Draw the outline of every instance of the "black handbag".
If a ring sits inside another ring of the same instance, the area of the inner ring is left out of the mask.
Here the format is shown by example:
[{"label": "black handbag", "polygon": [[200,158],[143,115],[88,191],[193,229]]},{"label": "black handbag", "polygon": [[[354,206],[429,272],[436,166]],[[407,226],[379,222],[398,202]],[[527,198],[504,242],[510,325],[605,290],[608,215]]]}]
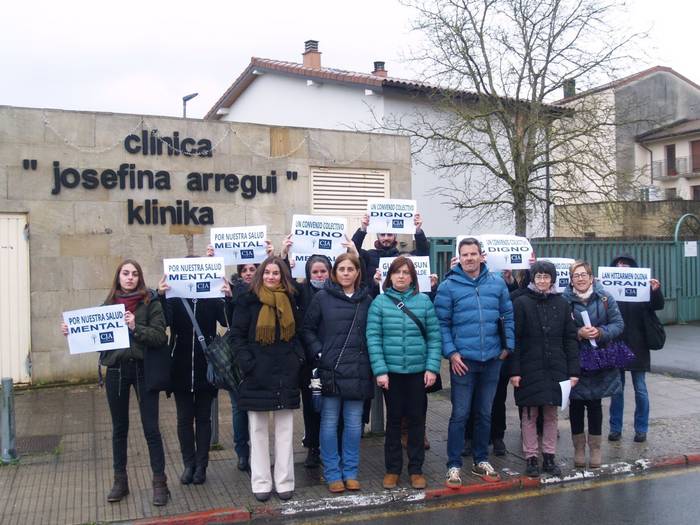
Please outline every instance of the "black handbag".
[{"label": "black handbag", "polygon": [[[417,317],[405,304],[404,302],[394,297],[387,295],[390,300],[417,325],[425,342],[427,343],[427,332],[425,327],[421,321]],[[426,393],[432,393],[440,391],[443,387],[440,373],[436,373],[436,380],[430,387],[426,388]]]},{"label": "black handbag", "polygon": [[647,308],[646,310],[647,314],[647,318],[644,324],[644,331],[646,343],[650,350],[659,350],[663,348],[666,340],[666,335],[664,327],[653,309]]},{"label": "black handbag", "polygon": [[167,344],[156,347],[147,347],[144,352],[144,382],[148,391],[172,391],[172,379],[171,375],[172,359],[172,355],[171,350]]}]

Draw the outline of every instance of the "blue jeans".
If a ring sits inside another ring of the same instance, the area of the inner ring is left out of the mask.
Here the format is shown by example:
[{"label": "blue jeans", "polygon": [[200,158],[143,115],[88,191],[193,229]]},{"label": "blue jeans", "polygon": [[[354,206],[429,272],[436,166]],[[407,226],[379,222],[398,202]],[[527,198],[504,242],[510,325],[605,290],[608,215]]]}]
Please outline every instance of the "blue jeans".
[{"label": "blue jeans", "polygon": [[[358,480],[358,474],[362,428],[363,400],[343,400],[339,397],[323,396],[322,401],[320,432],[320,454],[324,469],[324,476],[327,483],[343,480]],[[342,438],[342,458],[338,453],[338,425],[341,409],[344,423]]]},{"label": "blue jeans", "polygon": [[[492,406],[498,383],[502,361],[496,358],[485,362],[463,359],[469,370],[465,375],[459,376],[450,371],[452,411],[448,428],[447,457],[448,455],[447,468],[462,467],[461,453],[464,445],[465,425],[473,405],[476,412],[476,417],[472,442],[474,464],[488,460],[488,445],[490,433]],[[472,406],[472,397],[475,402]]]},{"label": "blue jeans", "polygon": [[[630,371],[635,394],[635,402],[634,425],[635,432],[645,433],[648,431],[649,409],[649,398],[645,378],[646,371]],[[610,408],[610,432],[622,432],[623,425],[624,399],[625,371],[620,370],[623,389],[619,394],[612,396]]]},{"label": "blue jeans", "polygon": [[232,408],[232,423],[234,446],[237,456],[249,458],[250,456],[249,433],[248,416],[247,411],[238,409],[238,404],[232,392],[228,390]]}]

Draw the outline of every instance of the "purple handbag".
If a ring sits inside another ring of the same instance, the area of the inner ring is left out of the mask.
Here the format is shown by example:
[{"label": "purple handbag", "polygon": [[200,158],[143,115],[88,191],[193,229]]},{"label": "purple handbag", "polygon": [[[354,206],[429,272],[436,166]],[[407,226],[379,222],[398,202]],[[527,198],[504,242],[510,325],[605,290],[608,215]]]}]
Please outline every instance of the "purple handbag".
[{"label": "purple handbag", "polygon": [[634,354],[625,342],[619,339],[607,343],[603,346],[596,348],[589,344],[580,345],[579,356],[581,371],[589,373],[605,369],[611,369],[616,368],[623,369],[630,365],[636,358]]}]

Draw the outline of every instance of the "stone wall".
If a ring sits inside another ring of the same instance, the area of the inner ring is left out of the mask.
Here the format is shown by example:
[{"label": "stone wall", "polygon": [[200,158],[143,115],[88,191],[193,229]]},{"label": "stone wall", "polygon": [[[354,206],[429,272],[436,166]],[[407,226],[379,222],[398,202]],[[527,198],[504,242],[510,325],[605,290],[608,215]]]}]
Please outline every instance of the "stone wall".
[{"label": "stone wall", "polygon": [[[170,224],[139,224],[139,219],[147,222],[144,209],[129,225],[129,199],[133,207],[144,206],[147,200],[157,199],[159,206],[176,206],[178,201],[188,201],[191,206],[212,208],[214,227],[267,224],[269,236],[277,248],[290,227],[293,213],[310,213],[310,169],[318,167],[334,167],[390,170],[392,198],[411,198],[410,147],[408,138],[391,135],[293,128],[136,115],[19,108],[0,105],[0,212],[27,213],[30,231],[31,310],[31,356],[34,381],[68,380],[93,376],[96,371],[96,355],[71,356],[58,328],[61,312],[102,303],[117,265],[123,258],[132,257],[142,263],[147,284],[154,288],[162,272],[162,258],[204,253],[209,237],[210,224]],[[168,171],[171,189],[125,188],[104,188],[118,181],[123,164],[124,180],[129,181],[129,165],[138,170],[161,171]],[[186,178],[192,173],[236,174],[236,179],[220,180],[220,190],[188,191]],[[181,147],[169,150],[164,143],[161,155],[143,155],[143,132],[150,143],[150,134],[175,141],[177,131]],[[243,198],[243,177],[260,176],[255,197]],[[203,139],[211,143],[211,156],[175,154],[198,148],[206,155],[208,150]],[[64,184],[57,189],[55,171],[64,176]],[[274,178],[276,192],[272,193],[270,177]],[[80,178],[77,187],[71,187]]]},{"label": "stone wall", "polygon": [[557,206],[554,210],[554,234],[558,237],[583,237],[591,232],[597,237],[625,237],[629,238],[650,237],[666,237],[673,236],[676,223],[683,214],[690,213],[700,216],[700,201],[669,200],[649,202],[644,201],[600,203],[581,205]]}]

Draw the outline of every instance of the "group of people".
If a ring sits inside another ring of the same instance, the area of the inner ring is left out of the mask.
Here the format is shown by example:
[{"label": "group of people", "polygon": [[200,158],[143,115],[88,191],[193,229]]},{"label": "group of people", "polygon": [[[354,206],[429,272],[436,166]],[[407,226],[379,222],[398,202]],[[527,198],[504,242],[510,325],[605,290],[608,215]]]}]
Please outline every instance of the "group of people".
[{"label": "group of people", "polygon": [[[131,347],[102,353],[99,364],[107,367],[106,392],[112,420],[114,484],[107,497],[113,503],[128,495],[127,458],[128,411],[131,386],[135,389],[153,473],[153,505],[165,505],[169,497],[162,440],[158,424],[159,392],[149,381],[148,348],[170,345],[172,386],[177,412],[177,431],[183,463],[182,485],[205,483],[211,436],[211,406],[217,390],[209,381],[204,346],[215,337],[218,325],[228,327],[237,365],[243,378],[235,395],[231,393],[234,441],[239,470],[250,470],[252,491],[258,501],[267,501],[274,491],[282,501],[292,498],[295,485],[293,457],[293,411],[303,406],[306,468],[320,467],[330,492],[359,491],[360,440],[376,385],[382,392],[386,408],[384,488],[393,489],[400,481],[406,448],[409,483],[415,490],[427,487],[422,471],[426,445],[427,393],[439,387],[442,357],[449,360],[452,409],[448,432],[446,485],[460,487],[467,419],[474,420],[471,434],[472,472],[488,481],[500,479],[489,460],[492,412],[500,377],[510,377],[521,416],[522,444],[527,460],[526,475],[538,475],[538,433],[542,435],[543,471],[560,474],[555,458],[557,435],[557,406],[561,404],[560,381],[571,380],[571,424],[576,466],[586,466],[585,445],[590,449],[590,467],[601,466],[601,398],[613,396],[610,441],[621,439],[624,371],[611,368],[594,373],[581,373],[579,349],[623,338],[637,356],[633,377],[637,403],[635,414],[636,442],[646,439],[649,406],[643,374],[649,367],[648,351],[640,332],[636,308],[659,308],[664,305],[659,283],[652,280],[652,304],[630,303],[622,307],[594,282],[590,265],[578,260],[571,268],[572,285],[561,295],[555,292],[556,271],[550,262],[538,261],[518,279],[488,271],[478,239],[466,238],[459,243],[457,257],[440,286],[433,275],[431,294],[420,293],[416,270],[411,259],[400,254],[395,234],[378,234],[373,250],[362,249],[368,223],[366,215],[346,250],[332,262],[325,256],[311,255],[305,266],[306,280],[292,280],[288,253],[294,248],[288,235],[278,256],[268,243],[268,257],[260,264],[239,265],[234,279],[222,282],[223,299],[165,299],[168,286],[163,278],[155,291],[147,288],[139,262],[127,259],[117,269],[105,304],[124,304]],[[428,255],[429,245],[416,214],[415,255]],[[378,266],[381,257],[395,257],[383,281]],[[270,470],[269,423],[274,427],[274,472]],[[634,259],[624,255],[614,264],[636,266]],[[588,437],[584,431],[584,414],[588,413]],[[581,317],[587,311],[590,327]]]}]

